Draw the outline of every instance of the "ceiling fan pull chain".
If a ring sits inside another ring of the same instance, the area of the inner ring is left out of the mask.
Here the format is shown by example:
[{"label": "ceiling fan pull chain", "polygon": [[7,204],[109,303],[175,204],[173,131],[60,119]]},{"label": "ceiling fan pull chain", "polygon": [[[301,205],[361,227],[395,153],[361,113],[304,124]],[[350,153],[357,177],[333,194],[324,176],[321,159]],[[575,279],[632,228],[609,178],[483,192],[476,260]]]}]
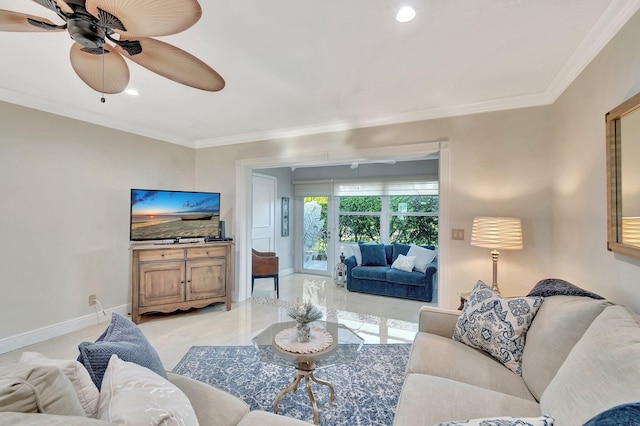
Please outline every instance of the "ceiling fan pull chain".
[{"label": "ceiling fan pull chain", "polygon": [[105,81],[105,53],[104,44],[101,46],[102,50],[102,95],[101,100],[100,98],[101,103],[105,103],[106,101],[104,93]]}]

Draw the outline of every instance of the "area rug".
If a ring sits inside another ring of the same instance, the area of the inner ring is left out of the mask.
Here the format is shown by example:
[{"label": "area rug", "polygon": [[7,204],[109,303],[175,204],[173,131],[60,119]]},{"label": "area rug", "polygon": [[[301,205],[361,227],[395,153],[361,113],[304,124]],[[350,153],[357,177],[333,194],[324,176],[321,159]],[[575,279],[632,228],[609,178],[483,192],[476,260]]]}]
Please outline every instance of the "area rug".
[{"label": "area rug", "polygon": [[[392,425],[411,346],[407,344],[363,345],[356,362],[319,369],[315,373],[316,378],[331,382],[335,389],[335,400],[331,403],[328,388],[313,383],[312,387],[319,410],[320,425]],[[177,365],[173,371],[222,389],[244,400],[252,410],[272,411],[275,396],[292,382],[296,372],[293,367],[284,367],[262,362],[253,346],[193,346]],[[279,414],[313,423],[313,413],[304,382],[300,383],[297,390],[284,396],[279,403]]]}]

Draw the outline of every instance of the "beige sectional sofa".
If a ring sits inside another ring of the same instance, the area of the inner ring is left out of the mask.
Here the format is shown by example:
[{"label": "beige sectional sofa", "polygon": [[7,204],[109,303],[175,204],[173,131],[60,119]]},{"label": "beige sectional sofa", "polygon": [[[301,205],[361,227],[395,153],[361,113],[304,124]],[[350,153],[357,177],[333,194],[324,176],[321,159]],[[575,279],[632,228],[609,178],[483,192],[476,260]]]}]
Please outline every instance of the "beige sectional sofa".
[{"label": "beige sectional sofa", "polygon": [[615,406],[640,400],[640,318],[625,307],[613,305],[607,301],[575,296],[551,296],[544,299],[528,331],[522,356],[522,377],[485,353],[452,339],[460,311],[423,307],[420,312],[419,331],[414,342],[394,422],[395,426],[433,425],[450,421],[504,416],[523,417],[553,416],[556,425],[582,425],[596,415]]},{"label": "beige sectional sofa", "polygon": [[[176,386],[187,396],[196,415],[199,425],[209,425],[230,426],[234,425],[251,426],[259,426],[280,425],[284,426],[307,425],[308,423],[276,414],[260,411],[249,411],[248,405],[241,400],[232,395],[203,383],[189,378],[171,373],[167,373],[168,380]],[[54,404],[70,406],[69,403],[58,398],[61,393],[56,392],[55,399],[42,393],[38,396],[43,399],[37,403],[46,405],[45,411],[50,414],[34,413],[0,412],[0,426],[10,426],[23,424],[33,426],[54,426],[109,425],[113,423],[76,415],[51,414],[50,407]],[[14,397],[25,392],[15,392],[15,385],[13,390],[0,390],[0,405],[16,403]],[[40,391],[47,387],[52,390],[53,382],[50,378],[35,381],[36,389],[29,389],[28,394]],[[22,401],[23,406],[29,406],[28,402]],[[12,366],[4,366],[5,372]],[[164,424],[175,424],[168,420]]]}]

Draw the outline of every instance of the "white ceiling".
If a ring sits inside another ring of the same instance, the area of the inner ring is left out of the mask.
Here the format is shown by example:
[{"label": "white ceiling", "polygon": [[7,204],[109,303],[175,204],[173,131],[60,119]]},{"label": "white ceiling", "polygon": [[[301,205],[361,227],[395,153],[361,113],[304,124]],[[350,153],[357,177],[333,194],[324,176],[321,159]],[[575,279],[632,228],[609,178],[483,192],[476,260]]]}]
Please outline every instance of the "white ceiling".
[{"label": "white ceiling", "polygon": [[[105,104],[100,103],[101,95],[84,84],[74,73],[68,59],[72,42],[66,33],[0,33],[0,48],[3,60],[0,69],[0,100],[196,148],[329,131],[546,104],[552,103],[636,11],[640,8],[639,0],[199,0],[204,14],[199,22],[181,34],[160,38],[199,57],[219,72],[226,80],[226,88],[213,94],[177,84],[128,61],[131,72],[130,86],[142,93],[137,98],[124,94],[108,95]],[[35,3],[22,0],[4,0],[0,8],[42,16],[61,23],[53,13]],[[412,4],[418,13],[413,21],[402,24],[395,21],[395,12],[403,5]]]}]

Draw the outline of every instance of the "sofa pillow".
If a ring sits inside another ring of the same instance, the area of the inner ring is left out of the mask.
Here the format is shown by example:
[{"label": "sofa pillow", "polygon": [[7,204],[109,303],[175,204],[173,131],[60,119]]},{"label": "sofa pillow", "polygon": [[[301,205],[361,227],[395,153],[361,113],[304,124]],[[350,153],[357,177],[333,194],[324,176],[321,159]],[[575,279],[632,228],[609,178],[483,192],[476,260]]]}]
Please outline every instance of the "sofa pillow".
[{"label": "sofa pillow", "polygon": [[436,251],[417,246],[412,244],[407,253],[407,256],[415,256],[416,258],[415,269],[423,273],[425,273],[428,266],[434,259],[436,256]]},{"label": "sofa pillow", "polygon": [[93,382],[87,370],[81,363],[76,360],[61,360],[48,358],[40,353],[34,352],[24,352],[21,356],[19,362],[25,364],[49,366],[57,367],[71,382],[75,390],[79,400],[87,416],[95,418],[97,414],[99,398],[99,391]]},{"label": "sofa pillow", "polygon": [[160,425],[179,425],[183,426],[198,425],[198,421],[194,410],[188,398],[181,390],[166,379],[148,369],[134,363],[123,361],[113,354],[105,372],[100,394],[99,419],[122,425],[147,425],[151,426]]},{"label": "sofa pillow", "polygon": [[51,366],[40,366],[16,363],[0,367],[0,412],[37,413],[77,416],[85,417],[85,412],[77,397],[76,392],[71,382],[62,372],[59,368]]},{"label": "sofa pillow", "polygon": [[393,253],[392,260],[395,261],[400,254],[404,255],[406,256],[411,246],[410,244],[405,244],[395,242],[397,243],[393,243]]},{"label": "sofa pillow", "polygon": [[362,262],[362,256],[360,248],[360,244],[354,244],[350,245],[351,248],[356,261],[357,266],[361,266]]},{"label": "sofa pillow", "polygon": [[542,297],[527,297],[507,299],[503,299],[500,294],[494,291],[481,280],[474,287],[457,322],[453,335],[453,339],[486,352],[501,362],[508,368],[517,374],[521,376],[521,363],[525,342],[526,334],[537,312],[543,301]]},{"label": "sofa pillow", "polygon": [[411,272],[415,266],[416,256],[405,256],[400,254],[397,258],[392,264],[391,268],[407,272]]},{"label": "sofa pillow", "polygon": [[385,249],[383,244],[371,243],[359,243],[360,250],[362,255],[362,266],[383,266],[387,265],[387,261],[386,256]]},{"label": "sofa pillow", "polygon": [[554,422],[554,418],[546,415],[534,418],[498,417],[464,420],[465,421],[458,421],[444,422],[435,426],[553,426]]},{"label": "sofa pillow", "polygon": [[117,354],[120,359],[138,364],[149,369],[166,378],[166,372],[156,351],[150,344],[140,329],[131,321],[116,313],[112,313],[112,322],[102,335],[94,343],[84,342],[79,345],[80,354],[78,359],[86,368],[96,386],[100,388],[103,376],[112,354]]},{"label": "sofa pillow", "polygon": [[583,426],[609,426],[632,425],[636,425],[640,424],[640,402],[633,402],[635,403],[622,404],[611,408],[597,415],[586,422]]}]

